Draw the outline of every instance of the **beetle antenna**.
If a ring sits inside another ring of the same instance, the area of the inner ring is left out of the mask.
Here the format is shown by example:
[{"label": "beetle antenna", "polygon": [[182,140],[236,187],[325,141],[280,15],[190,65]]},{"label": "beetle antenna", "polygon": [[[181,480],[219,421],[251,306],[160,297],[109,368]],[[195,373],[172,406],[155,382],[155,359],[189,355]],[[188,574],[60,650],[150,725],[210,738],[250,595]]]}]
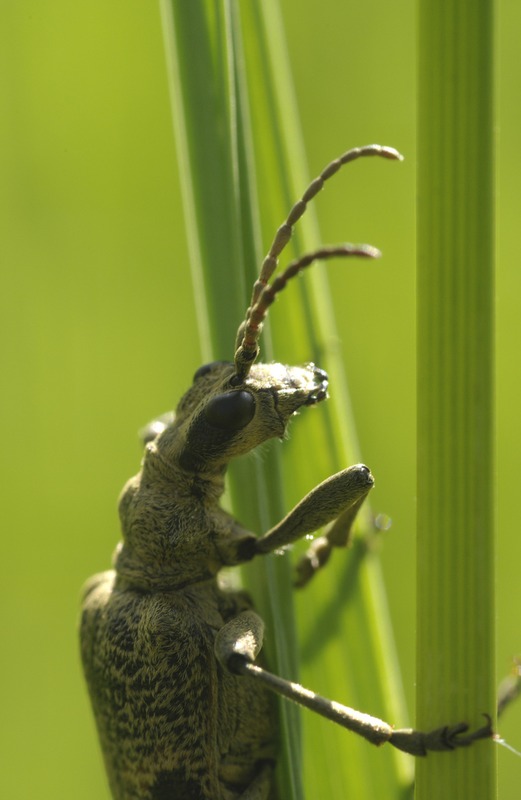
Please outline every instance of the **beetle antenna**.
[{"label": "beetle antenna", "polygon": [[[251,301],[245,319],[239,328],[236,340],[235,366],[238,380],[242,381],[248,374],[258,354],[258,341],[266,314],[277,293],[283,289],[287,281],[305,267],[320,258],[356,255],[371,257],[379,256],[379,252],[367,245],[344,245],[337,248],[324,248],[301,258],[290,265],[281,276],[270,287],[268,283],[278,264],[278,258],[290,239],[295,225],[305,212],[308,204],[323,187],[325,182],[339,171],[342,166],[361,157],[377,156],[391,160],[403,160],[403,156],[394,148],[373,144],[351,149],[328,164],[318,177],[311,182],[300,199],[292,208],[286,220],[279,228],[262,264],[260,274],[254,285]],[[277,281],[283,281],[281,286]]]},{"label": "beetle antenna", "polygon": [[279,228],[268,252],[263,262],[258,280],[254,284],[252,299],[250,306],[253,307],[262,289],[268,282],[277,267],[279,256],[291,238],[294,226],[299,219],[303,216],[309,203],[321,190],[326,182],[346,164],[363,157],[377,156],[391,160],[403,160],[403,156],[395,148],[372,144],[361,147],[352,148],[326,166],[319,176],[313,180],[305,191],[300,200],[295,203],[286,220]]},{"label": "beetle antenna", "polygon": [[341,245],[323,247],[305,255],[289,264],[283,272],[275,278],[271,284],[265,284],[257,296],[255,303],[249,310],[248,316],[239,330],[241,339],[235,354],[235,361],[236,375],[241,382],[246,378],[259,352],[258,342],[268,310],[278,295],[286,286],[288,282],[316,260],[326,260],[337,257],[348,257],[355,256],[367,258],[377,258],[381,256],[381,252],[375,247],[365,244],[357,245],[346,243]]}]

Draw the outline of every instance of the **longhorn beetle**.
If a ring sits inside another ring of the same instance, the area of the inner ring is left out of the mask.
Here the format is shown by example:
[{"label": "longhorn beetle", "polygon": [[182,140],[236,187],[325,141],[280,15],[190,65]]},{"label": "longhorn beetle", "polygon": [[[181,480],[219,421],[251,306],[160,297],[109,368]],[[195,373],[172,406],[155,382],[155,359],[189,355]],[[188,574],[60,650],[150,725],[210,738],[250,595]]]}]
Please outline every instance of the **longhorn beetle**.
[{"label": "longhorn beetle", "polygon": [[464,746],[492,734],[490,724],[468,734],[464,722],[425,733],[411,729],[395,730],[385,722],[330,701],[267,671],[258,661],[264,626],[246,593],[221,587],[218,574],[223,566],[238,565],[281,548],[332,522],[329,532],[312,546],[298,568],[297,584],[304,585],[327,558],[333,546],[345,544],[355,515],[374,483],[370,470],[361,463],[338,472],[313,489],[283,520],[258,538],[219,506],[228,462],[274,437],[283,438],[289,419],[302,408],[322,402],[327,396],[328,376],[313,364],[294,366],[256,363],[262,326],[272,302],[294,276],[318,259],[358,256],[372,259],[380,254],[373,246],[348,244],[321,248],[294,261],[270,283],[280,255],[309,202],[341,166],[363,156],[402,159],[395,149],[373,145],[351,150],[327,166],[304,193],[278,231],[254,285],[251,304],[238,331],[233,362],[219,361],[200,367],[174,414],[148,427],[141,471],[125,485],[118,502],[123,538],[115,553],[114,569],[92,577],[84,589],[81,640],[82,657],[112,793],[116,800],[266,800],[275,796],[273,776],[277,737],[274,692],[297,702],[377,744],[388,743],[415,756]]}]

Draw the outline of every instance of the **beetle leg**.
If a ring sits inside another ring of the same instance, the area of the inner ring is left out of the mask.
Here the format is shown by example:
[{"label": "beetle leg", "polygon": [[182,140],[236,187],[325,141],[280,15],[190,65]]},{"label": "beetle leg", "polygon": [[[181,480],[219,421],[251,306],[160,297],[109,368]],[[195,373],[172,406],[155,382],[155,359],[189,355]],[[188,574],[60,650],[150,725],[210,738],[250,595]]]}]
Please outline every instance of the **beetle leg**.
[{"label": "beetle leg", "polygon": [[268,800],[273,784],[273,766],[269,761],[263,765],[260,771],[245,791],[240,796],[239,800]]},{"label": "beetle leg", "polygon": [[255,664],[245,653],[245,649],[241,647],[242,653],[236,647],[228,656],[227,660],[223,659],[224,653],[221,649],[219,656],[222,664],[233,673],[245,676],[262,684],[272,691],[317,713],[335,723],[363,737],[372,744],[381,745],[387,742],[402,751],[414,756],[425,756],[430,752],[444,752],[471,745],[475,741],[493,736],[490,717],[486,715],[487,724],[467,734],[469,726],[465,723],[444,726],[427,732],[409,728],[395,729],[385,721],[318,695],[296,683],[285,680]]},{"label": "beetle leg", "polygon": [[296,576],[294,584],[297,588],[302,588],[313,578],[317,571],[323,567],[328,561],[334,548],[346,548],[350,542],[353,523],[365,497],[365,495],[343,512],[332,524],[324,535],[316,538],[296,564]]},{"label": "beetle leg", "polygon": [[369,469],[364,465],[358,464],[335,474],[324,481],[307,494],[282,521],[257,540],[255,548],[257,554],[268,553],[291,544],[304,536],[317,530],[333,520],[339,520],[339,530],[351,525],[364,499],[374,484],[374,480]]}]

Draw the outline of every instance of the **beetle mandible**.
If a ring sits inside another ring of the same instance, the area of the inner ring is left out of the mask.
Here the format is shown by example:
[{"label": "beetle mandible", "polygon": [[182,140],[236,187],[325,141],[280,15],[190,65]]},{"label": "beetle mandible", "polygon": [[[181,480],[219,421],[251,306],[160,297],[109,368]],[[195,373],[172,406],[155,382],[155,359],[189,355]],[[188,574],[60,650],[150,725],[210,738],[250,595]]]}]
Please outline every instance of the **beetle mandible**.
[{"label": "beetle mandible", "polygon": [[332,547],[346,544],[355,515],[374,482],[368,467],[358,464],[335,474],[313,489],[282,521],[258,538],[219,506],[229,460],[249,452],[268,439],[284,435],[289,419],[304,407],[319,403],[327,397],[328,375],[312,363],[301,367],[257,363],[261,329],[271,303],[295,275],[318,259],[358,256],[372,258],[380,255],[376,248],[346,244],[317,250],[294,261],[270,283],[280,255],[308,203],[343,165],[365,155],[402,159],[395,149],[374,145],[352,149],[328,165],[297,202],[276,235],[256,281],[250,306],[238,332],[233,362],[219,361],[200,367],[174,414],[149,427],[141,471],[125,485],[118,502],[123,540],[115,552],[114,569],[91,577],[84,590],[81,636],[82,659],[113,797],[117,800],[262,800],[275,797],[273,772],[276,761],[276,716],[273,699],[276,693],[301,704],[377,744],[387,742],[412,755],[424,755],[430,750],[451,750],[492,734],[489,724],[469,734],[463,722],[426,733],[410,729],[395,730],[387,723],[320,697],[267,671],[258,661],[264,626],[246,593],[223,588],[218,580],[221,567],[245,563],[258,555],[273,552],[332,522],[329,532],[314,543],[297,568],[297,585],[304,585],[327,559]]}]

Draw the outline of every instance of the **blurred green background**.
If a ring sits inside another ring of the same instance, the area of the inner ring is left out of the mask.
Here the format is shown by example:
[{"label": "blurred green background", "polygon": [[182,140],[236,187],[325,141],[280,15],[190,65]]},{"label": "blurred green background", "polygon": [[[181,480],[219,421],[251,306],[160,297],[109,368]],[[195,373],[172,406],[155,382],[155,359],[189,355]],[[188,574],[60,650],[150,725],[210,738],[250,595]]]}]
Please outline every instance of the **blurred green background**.
[{"label": "blurred green background", "polygon": [[[157,3],[136,1],[80,4],[31,0],[0,5],[2,97],[0,136],[1,257],[2,457],[1,737],[0,750],[2,796],[14,800],[36,798],[108,799],[97,741],[79,666],[76,635],[79,589],[88,575],[107,567],[118,536],[116,501],[120,488],[139,467],[138,428],[155,415],[173,406],[200,364]],[[376,141],[398,147],[408,158],[403,165],[371,170],[353,168],[330,184],[316,203],[324,241],[369,241],[384,250],[385,259],[375,266],[329,270],[363,457],[378,478],[372,506],[394,520],[382,554],[407,697],[412,708],[414,692],[415,364],[414,337],[415,315],[415,7],[413,1],[348,3],[342,0],[281,0],[311,176],[347,147]],[[519,5],[499,2],[498,59],[498,243],[497,320],[498,674],[507,672],[511,656],[521,651],[521,630],[517,605],[521,552],[518,531],[517,463],[520,450],[519,299],[521,292],[516,243],[520,198]],[[500,798],[510,800],[519,797],[521,761],[500,747]],[[508,711],[499,730],[512,745],[521,750],[520,708]]]}]

